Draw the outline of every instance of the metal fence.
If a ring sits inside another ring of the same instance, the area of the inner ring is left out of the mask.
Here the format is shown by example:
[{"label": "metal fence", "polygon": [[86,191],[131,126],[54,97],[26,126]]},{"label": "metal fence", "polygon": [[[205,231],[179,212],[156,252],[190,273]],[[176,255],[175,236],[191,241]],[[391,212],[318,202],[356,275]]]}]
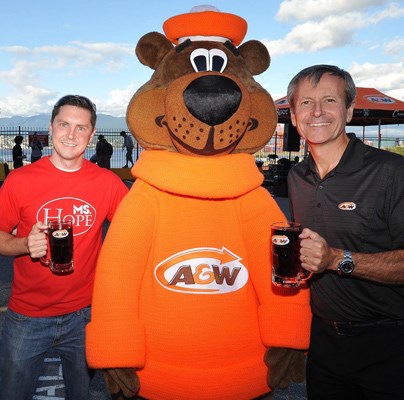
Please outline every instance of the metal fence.
[{"label": "metal fence", "polygon": [[[0,127],[0,162],[7,162],[12,169],[12,151],[15,136],[20,135],[23,137],[23,151],[27,157],[25,162],[29,164],[31,152],[29,145],[30,136],[35,132],[41,137],[47,139],[46,145],[43,151],[43,155],[47,155],[51,153],[52,149],[52,140],[48,134],[48,129],[44,128],[30,128],[18,126],[20,127]],[[299,151],[287,151],[283,150],[283,137],[275,134],[270,141],[259,151],[255,155],[257,162],[261,165],[264,170],[269,169],[270,165],[277,164],[279,159],[286,159],[292,161],[302,160],[307,153],[304,141],[301,141]],[[121,168],[126,162],[126,150],[122,148],[123,142],[120,132],[126,129],[97,129],[97,133],[88,147],[85,154],[86,158],[90,159],[95,152],[95,147],[98,139],[98,135],[102,135],[113,145],[114,151],[111,160],[111,168]],[[404,138],[399,138],[387,137],[383,139],[380,147],[388,150],[394,146],[404,146]],[[380,143],[378,137],[366,137],[365,142],[371,146],[378,147]],[[134,140],[133,160],[137,160],[142,150],[141,146]]]},{"label": "metal fence", "polygon": [[[31,136],[36,132],[43,145],[43,157],[52,153],[52,139],[48,133],[48,129],[40,128],[16,127],[0,127],[0,162],[7,162],[9,168],[13,168],[12,155],[12,149],[14,145],[14,138],[18,135],[23,136],[23,142],[21,146],[23,151],[26,156],[24,163],[30,163],[31,155],[31,149],[29,146]],[[85,153],[85,158],[90,159],[95,153],[95,148],[99,135],[104,135],[105,139],[112,144],[114,150],[111,159],[111,168],[122,168],[126,163],[126,150],[122,147],[124,138],[120,136],[120,132],[126,129],[97,129],[96,135],[88,146]],[[137,160],[142,149],[140,145],[134,139],[133,161]]]},{"label": "metal fence", "polygon": [[[272,137],[271,141],[255,154],[256,159],[262,166],[264,170],[270,169],[271,165],[276,164],[282,159],[286,159],[292,162],[300,161],[307,156],[308,150],[304,140],[300,140],[300,146],[298,151],[285,151],[283,145],[283,137]],[[362,140],[367,144],[373,147],[379,147],[390,152],[395,148],[399,147],[404,149],[404,137],[385,137],[381,142],[379,137],[368,136],[364,140],[361,136],[357,135],[358,138]],[[404,155],[404,151],[400,153]]]}]

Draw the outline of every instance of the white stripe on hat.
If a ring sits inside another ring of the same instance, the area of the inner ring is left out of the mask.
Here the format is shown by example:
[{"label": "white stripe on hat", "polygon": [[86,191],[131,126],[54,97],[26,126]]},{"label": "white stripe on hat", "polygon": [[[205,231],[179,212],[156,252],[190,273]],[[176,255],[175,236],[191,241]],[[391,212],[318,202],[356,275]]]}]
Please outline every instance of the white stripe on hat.
[{"label": "white stripe on hat", "polygon": [[195,36],[192,36],[182,37],[178,39],[178,44],[180,44],[184,42],[188,39],[189,39],[192,41],[212,41],[224,43],[228,41],[230,41],[230,39],[224,37],[218,36],[206,36],[199,35]]}]

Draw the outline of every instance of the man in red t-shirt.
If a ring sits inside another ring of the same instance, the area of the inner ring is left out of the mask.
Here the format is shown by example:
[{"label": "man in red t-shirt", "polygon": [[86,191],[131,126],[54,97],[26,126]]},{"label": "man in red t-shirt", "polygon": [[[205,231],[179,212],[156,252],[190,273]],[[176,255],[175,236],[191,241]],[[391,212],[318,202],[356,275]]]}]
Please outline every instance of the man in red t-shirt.
[{"label": "man in red t-shirt", "polygon": [[[50,126],[53,148],[51,155],[10,173],[0,190],[0,255],[14,256],[14,275],[11,294],[0,340],[0,400],[33,398],[36,381],[42,370],[44,356],[50,349],[61,357],[67,397],[77,400],[88,398],[90,375],[86,362],[84,348],[84,329],[90,318],[90,308],[96,262],[102,241],[102,225],[105,220],[111,220],[118,205],[127,192],[127,188],[118,177],[108,170],[100,168],[84,159],[85,149],[95,134],[96,112],[95,105],[84,96],[68,95],[61,98],[53,108]],[[67,275],[56,275],[40,262],[40,258],[46,255],[48,246],[45,230],[51,220],[72,220],[74,239],[74,273]]]}]

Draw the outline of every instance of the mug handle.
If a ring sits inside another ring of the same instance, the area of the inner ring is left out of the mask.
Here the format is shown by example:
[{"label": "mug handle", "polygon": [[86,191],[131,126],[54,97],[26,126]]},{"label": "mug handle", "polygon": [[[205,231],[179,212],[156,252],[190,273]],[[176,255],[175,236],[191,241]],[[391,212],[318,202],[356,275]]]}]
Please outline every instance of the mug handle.
[{"label": "mug handle", "polygon": [[[49,258],[46,258],[46,254],[45,256],[40,257],[40,261],[44,266],[49,267],[50,267],[51,261]],[[48,253],[49,247],[49,228],[45,228],[43,232],[45,233],[48,239],[47,253]]]},{"label": "mug handle", "polygon": [[313,274],[312,272],[308,271],[303,268],[301,268],[299,274],[301,281],[305,281],[311,278]]}]

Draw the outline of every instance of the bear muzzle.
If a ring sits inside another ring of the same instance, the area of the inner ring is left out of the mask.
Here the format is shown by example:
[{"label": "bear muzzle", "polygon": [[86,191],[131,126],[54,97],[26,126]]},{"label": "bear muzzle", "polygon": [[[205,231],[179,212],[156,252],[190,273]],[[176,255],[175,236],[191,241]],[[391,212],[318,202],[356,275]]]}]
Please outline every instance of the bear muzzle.
[{"label": "bear muzzle", "polygon": [[200,155],[217,155],[230,153],[242,138],[248,128],[255,124],[250,120],[251,106],[248,93],[244,86],[224,74],[205,73],[195,78],[195,74],[187,75],[176,80],[167,88],[165,106],[166,111],[165,116],[161,118],[160,124],[166,126],[173,142],[179,152]]}]

